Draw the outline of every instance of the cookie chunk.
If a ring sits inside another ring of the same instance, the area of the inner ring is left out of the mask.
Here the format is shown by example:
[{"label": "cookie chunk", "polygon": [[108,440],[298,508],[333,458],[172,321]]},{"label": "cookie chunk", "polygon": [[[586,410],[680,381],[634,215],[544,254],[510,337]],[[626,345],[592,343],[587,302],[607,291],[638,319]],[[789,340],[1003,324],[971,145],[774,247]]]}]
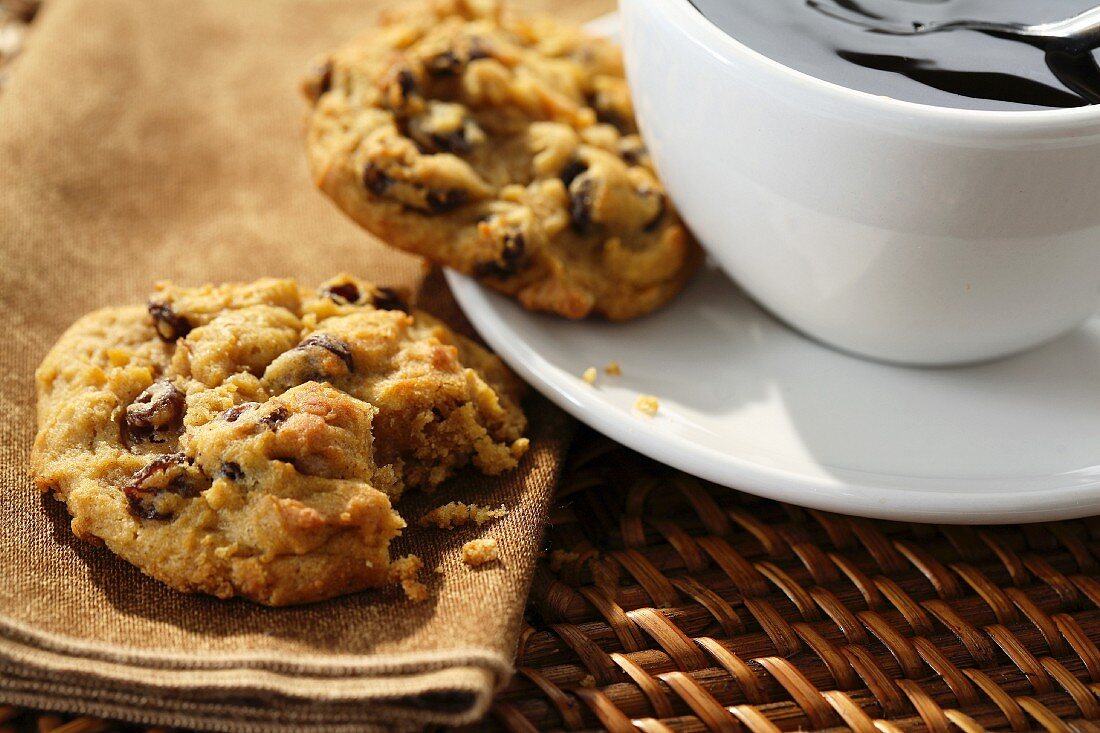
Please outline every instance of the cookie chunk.
[{"label": "cookie chunk", "polygon": [[525,307],[577,319],[596,313],[613,320],[629,319],[660,307],[682,287],[699,258],[699,251],[675,213],[638,136],[617,46],[547,20],[528,21],[511,15],[497,3],[471,0],[442,0],[385,14],[379,27],[319,61],[303,86],[311,107],[307,117],[307,152],[316,183],[351,218],[392,245],[474,276],[490,287],[515,297]]},{"label": "cookie chunk", "polygon": [[313,601],[384,584],[392,578],[388,545],[406,524],[392,506],[407,487],[431,489],[469,462],[491,475],[513,468],[527,447],[524,417],[518,406],[519,383],[496,358],[426,314],[410,309],[398,293],[343,275],[310,293],[291,280],[264,279],[253,283],[184,288],[161,282],[146,306],[108,308],[83,317],[59,340],[37,371],[39,429],[32,456],[32,471],[40,487],[66,501],[77,537],[102,544],[152,576],[176,588],[279,605]]},{"label": "cookie chunk", "polygon": [[463,562],[472,567],[476,567],[499,560],[499,547],[497,541],[493,538],[480,538],[466,542],[462,548],[462,556]]}]

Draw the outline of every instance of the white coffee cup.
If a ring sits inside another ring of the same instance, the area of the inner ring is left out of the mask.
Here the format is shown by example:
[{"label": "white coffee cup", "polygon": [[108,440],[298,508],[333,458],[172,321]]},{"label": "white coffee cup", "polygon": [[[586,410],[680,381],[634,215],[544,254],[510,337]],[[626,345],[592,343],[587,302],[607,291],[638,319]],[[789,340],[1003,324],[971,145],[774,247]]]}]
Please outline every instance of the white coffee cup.
[{"label": "white coffee cup", "polygon": [[883,360],[926,365],[973,362],[999,357],[1038,345],[1080,325],[1100,306],[1100,107],[1010,112],[936,107],[872,95],[811,77],[752,51],[703,17],[687,0],[621,0],[626,67],[642,134],[675,204],[709,253],[743,288],[782,320],[811,336],[845,350]]}]

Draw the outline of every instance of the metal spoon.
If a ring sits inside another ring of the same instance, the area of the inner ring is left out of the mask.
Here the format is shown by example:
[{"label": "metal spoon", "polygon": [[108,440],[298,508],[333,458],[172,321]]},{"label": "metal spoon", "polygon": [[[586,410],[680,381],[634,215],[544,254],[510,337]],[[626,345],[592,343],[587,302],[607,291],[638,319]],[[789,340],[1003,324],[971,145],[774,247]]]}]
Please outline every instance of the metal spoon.
[{"label": "metal spoon", "polygon": [[837,6],[823,4],[820,0],[805,0],[808,6],[826,15],[864,27],[873,32],[894,35],[912,36],[957,30],[970,30],[1039,41],[1045,41],[1071,52],[1087,50],[1100,46],[1100,5],[1063,20],[1038,24],[1029,24],[959,19],[949,21],[905,24],[874,21],[869,21],[867,17],[846,12]]}]

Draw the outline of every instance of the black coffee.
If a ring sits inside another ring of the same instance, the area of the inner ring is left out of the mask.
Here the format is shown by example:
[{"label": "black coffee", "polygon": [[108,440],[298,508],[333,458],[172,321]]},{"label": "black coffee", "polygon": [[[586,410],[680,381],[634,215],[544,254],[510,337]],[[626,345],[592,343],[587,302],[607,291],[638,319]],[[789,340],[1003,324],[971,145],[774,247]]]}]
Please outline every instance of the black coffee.
[{"label": "black coffee", "polygon": [[804,73],[854,89],[913,102],[949,107],[995,110],[1027,110],[1074,107],[1100,103],[1100,71],[1095,50],[1080,51],[1064,44],[1019,39],[993,33],[961,30],[915,35],[899,35],[881,30],[960,19],[1028,23],[1041,23],[1065,19],[1098,4],[1099,0],[689,0],[705,16],[732,37],[765,56]]}]

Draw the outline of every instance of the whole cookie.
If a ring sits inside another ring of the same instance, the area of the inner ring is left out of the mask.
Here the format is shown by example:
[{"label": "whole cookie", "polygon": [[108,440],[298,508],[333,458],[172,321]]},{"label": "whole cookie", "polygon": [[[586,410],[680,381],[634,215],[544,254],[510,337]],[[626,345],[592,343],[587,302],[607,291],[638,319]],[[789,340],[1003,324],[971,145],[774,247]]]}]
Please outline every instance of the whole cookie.
[{"label": "whole cookie", "polygon": [[406,524],[391,506],[406,487],[432,488],[469,461],[489,475],[511,469],[527,448],[516,380],[496,358],[423,313],[410,310],[396,293],[343,275],[310,293],[291,280],[266,279],[247,284],[182,288],[161,282],[146,306],[108,308],[83,317],[62,336],[37,371],[39,429],[32,456],[32,472],[42,490],[51,490],[68,505],[75,535],[100,543],[152,576],[180,590],[244,597],[274,606],[314,601],[388,582],[390,542]]},{"label": "whole cookie", "polygon": [[528,21],[512,16],[497,3],[468,0],[441,0],[387,14],[375,30],[319,61],[303,88],[312,106],[306,122],[308,156],[317,185],[351,218],[389,243],[477,277],[487,285],[517,298],[523,306],[577,319],[596,313],[613,320],[629,319],[659,307],[681,289],[699,258],[699,251],[675,213],[638,136],[617,46],[547,20]]}]

